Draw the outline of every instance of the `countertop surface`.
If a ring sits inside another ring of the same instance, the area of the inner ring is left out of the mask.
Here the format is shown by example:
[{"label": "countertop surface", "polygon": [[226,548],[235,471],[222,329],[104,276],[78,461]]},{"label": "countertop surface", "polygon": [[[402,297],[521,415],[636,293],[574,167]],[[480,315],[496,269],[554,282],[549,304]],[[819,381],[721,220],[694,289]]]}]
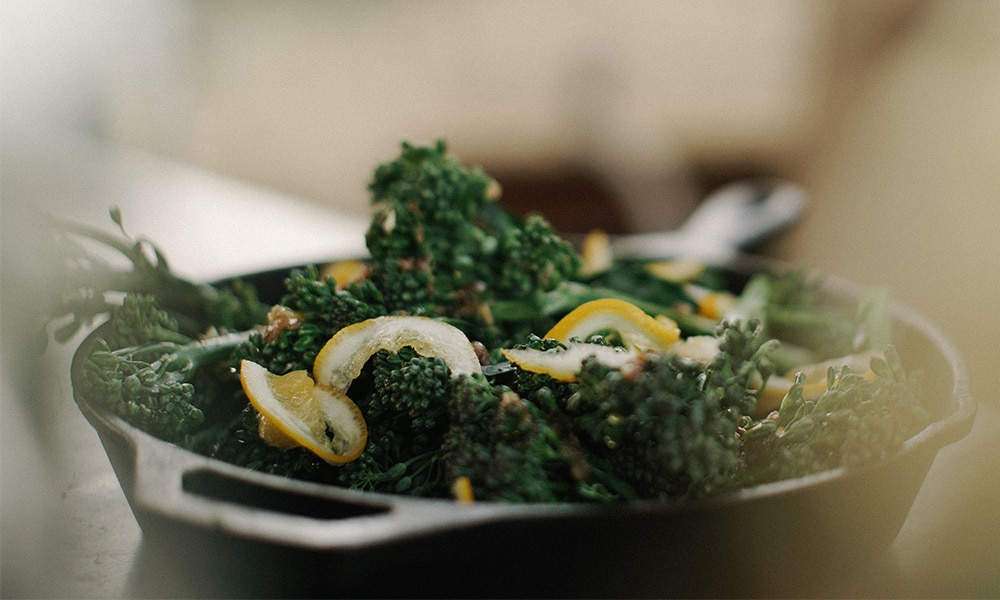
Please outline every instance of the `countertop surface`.
[{"label": "countertop surface", "polygon": [[[69,379],[69,361],[78,339],[64,346],[52,346],[25,372],[5,366],[2,391],[3,595],[11,597],[130,597],[168,595],[185,573],[172,571],[147,548],[96,433],[72,401]],[[48,166],[61,168],[65,178],[41,184],[28,172],[5,164],[5,191],[20,189],[27,196],[59,198],[51,193],[76,181],[76,190],[90,191],[91,199],[67,205],[66,214],[88,220],[100,224],[109,200],[120,206],[134,230],[160,242],[179,271],[191,277],[206,279],[314,259],[337,243],[354,244],[360,230],[359,217],[315,210],[289,199],[181,167],[134,156],[90,152],[86,161],[70,161],[72,148],[62,156],[48,156]],[[939,453],[900,533],[885,555],[855,572],[843,572],[804,587],[813,596],[873,596],[996,597],[1000,589],[1000,409],[993,398],[982,400],[971,434]],[[265,263],[250,264],[240,260],[243,248],[275,247]],[[176,220],[164,218],[163,194],[171,194]],[[191,222],[203,223],[202,229],[186,226]],[[770,590],[769,596],[786,595],[780,590]],[[204,238],[204,226],[216,233]]]}]

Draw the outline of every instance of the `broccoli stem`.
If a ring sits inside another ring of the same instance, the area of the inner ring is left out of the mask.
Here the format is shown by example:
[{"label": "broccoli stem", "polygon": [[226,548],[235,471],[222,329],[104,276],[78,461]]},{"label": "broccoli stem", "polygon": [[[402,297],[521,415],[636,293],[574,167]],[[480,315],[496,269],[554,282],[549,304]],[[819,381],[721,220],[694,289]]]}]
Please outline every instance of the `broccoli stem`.
[{"label": "broccoli stem", "polygon": [[196,334],[211,326],[238,330],[247,328],[263,321],[267,308],[257,299],[255,291],[237,282],[231,289],[195,282],[179,277],[172,272],[164,256],[156,246],[144,239],[131,239],[125,234],[119,211],[111,209],[111,217],[123,235],[117,236],[87,225],[72,222],[56,221],[57,228],[64,234],[92,241],[122,255],[131,265],[131,269],[116,267],[80,248],[70,264],[78,266],[67,273],[66,282],[71,291],[56,309],[73,315],[74,320],[62,337],[66,338],[81,326],[117,306],[113,294],[139,293],[155,295],[159,305],[179,319],[183,333]]},{"label": "broccoli stem", "polygon": [[[214,364],[229,359],[242,344],[248,341],[254,330],[239,331],[209,338],[177,347],[172,351],[163,356],[158,362],[166,369],[180,373],[192,372],[200,367]],[[148,350],[155,351],[157,346],[164,346],[166,350],[171,345],[167,343],[155,345]],[[149,356],[143,350],[139,350],[134,356],[144,355]]]}]

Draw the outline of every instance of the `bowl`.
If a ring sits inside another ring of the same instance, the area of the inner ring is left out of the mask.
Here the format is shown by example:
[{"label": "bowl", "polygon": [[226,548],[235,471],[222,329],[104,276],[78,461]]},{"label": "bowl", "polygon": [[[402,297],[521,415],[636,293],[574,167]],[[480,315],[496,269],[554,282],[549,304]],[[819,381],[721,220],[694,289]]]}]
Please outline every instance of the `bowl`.
[{"label": "bowl", "polygon": [[[899,531],[938,451],[969,433],[975,414],[963,362],[953,346],[927,319],[900,303],[892,304],[893,342],[907,367],[924,373],[926,404],[934,420],[891,457],[864,467],[835,469],[800,478],[755,486],[712,498],[668,505],[648,501],[617,506],[462,503],[356,491],[284,478],[217,461],[154,438],[88,401],[78,393],[83,361],[101,329],[94,331],[75,353],[71,375],[77,404],[100,438],[143,535],[143,555],[135,567],[182,573],[168,588],[156,587],[155,594],[178,596],[247,597],[345,596],[472,597],[773,596],[806,594],[809,582],[882,559]],[[862,288],[846,280],[824,275],[823,293],[833,302],[855,302]],[[264,301],[277,301],[287,269],[244,276],[258,287]],[[750,275],[767,262],[748,258],[729,267],[738,275]]]}]

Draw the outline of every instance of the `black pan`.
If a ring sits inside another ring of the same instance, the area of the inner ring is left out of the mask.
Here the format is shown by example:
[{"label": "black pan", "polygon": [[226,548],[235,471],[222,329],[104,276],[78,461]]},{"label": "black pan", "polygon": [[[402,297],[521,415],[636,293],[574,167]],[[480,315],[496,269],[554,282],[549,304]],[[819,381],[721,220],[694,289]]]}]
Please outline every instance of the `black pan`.
[{"label": "black pan", "polygon": [[[155,555],[157,568],[171,569],[184,579],[180,590],[160,589],[163,594],[246,597],[339,596],[525,597],[638,596],[793,596],[808,592],[811,579],[839,577],[840,571],[882,559],[900,529],[938,451],[968,434],[975,414],[961,357],[935,327],[903,305],[893,304],[894,342],[907,366],[923,371],[933,423],[908,441],[897,455],[866,468],[832,470],[807,477],[745,489],[725,496],[677,505],[638,503],[625,506],[458,504],[445,500],[412,498],[353,491],[283,478],[230,465],[180,449],[140,431],[74,393],[81,410],[99,435],[143,534],[143,553]],[[861,288],[843,280],[826,278],[826,291],[832,300],[853,302]],[[250,277],[264,294],[280,294],[285,270]],[[84,342],[73,359],[72,380],[79,380],[83,359],[99,330]],[[744,275],[761,264],[751,260],[741,268]]]}]

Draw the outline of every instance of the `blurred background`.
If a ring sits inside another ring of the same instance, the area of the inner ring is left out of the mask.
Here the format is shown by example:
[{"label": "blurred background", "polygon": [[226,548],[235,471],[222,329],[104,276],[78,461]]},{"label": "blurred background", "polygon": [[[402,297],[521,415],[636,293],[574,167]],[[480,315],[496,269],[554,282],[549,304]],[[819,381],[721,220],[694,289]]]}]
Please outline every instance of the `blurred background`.
[{"label": "blurred background", "polygon": [[[899,572],[908,585],[934,596],[1000,595],[1000,444],[1000,398],[991,382],[1000,322],[994,305],[1000,289],[1000,5],[990,0],[755,0],[582,2],[572,1],[259,2],[6,0],[0,8],[2,55],[2,347],[3,595],[127,596],[127,578],[139,536],[95,438],[69,401],[68,382],[26,381],[20,335],[32,335],[20,315],[47,285],[33,260],[33,212],[40,209],[103,225],[108,205],[122,204],[133,230],[160,242],[179,271],[209,276],[237,268],[243,247],[280,261],[336,243],[332,230],[356,231],[369,212],[365,187],[374,166],[396,155],[400,141],[444,139],[464,162],[481,165],[502,183],[509,207],[541,211],[565,231],[645,231],[677,227],[705,194],[723,182],[749,175],[778,175],[805,186],[811,201],[800,223],[757,251],[891,290],[892,295],[931,318],[957,346],[967,361],[979,414],[971,436],[942,452],[896,545]],[[284,217],[301,224],[299,246],[267,236],[268,224]],[[48,394],[66,402],[26,411],[21,399]],[[62,577],[43,578],[37,566],[54,560],[66,567]],[[51,441],[81,438],[71,449]]]}]

